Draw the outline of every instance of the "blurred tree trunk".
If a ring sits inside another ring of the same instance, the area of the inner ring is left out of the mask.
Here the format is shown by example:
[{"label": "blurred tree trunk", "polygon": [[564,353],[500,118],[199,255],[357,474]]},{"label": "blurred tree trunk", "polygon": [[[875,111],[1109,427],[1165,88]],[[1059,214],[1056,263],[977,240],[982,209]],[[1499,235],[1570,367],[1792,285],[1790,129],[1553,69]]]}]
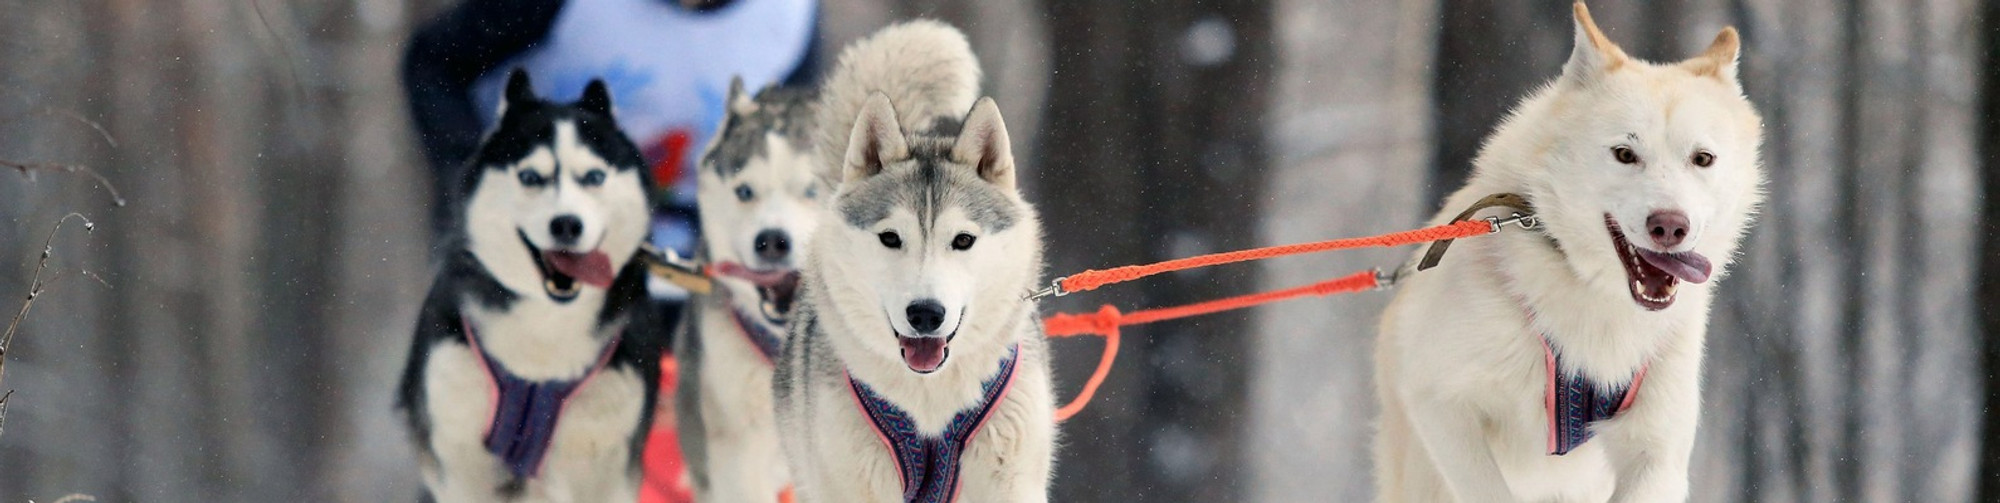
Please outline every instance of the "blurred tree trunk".
[{"label": "blurred tree trunk", "polygon": [[1981,474],[1977,491],[1978,501],[2000,501],[2000,452],[2000,1],[1984,3],[1977,31],[1982,34],[1982,60],[1980,76],[1979,141],[1983,201],[1975,248],[1980,257],[1977,298],[1974,303],[1979,307],[1979,331],[1984,335],[1980,372],[1983,377],[1983,418],[1981,432],[1981,446],[1977,472]]},{"label": "blurred tree trunk", "polygon": [[[0,158],[89,164],[119,186],[131,206],[109,209],[105,194],[82,178],[43,174],[35,185],[0,181],[0,195],[35,194],[0,201],[0,243],[26,243],[64,211],[81,210],[97,221],[96,233],[58,239],[59,266],[87,265],[116,288],[71,280],[35,307],[9,365],[8,386],[17,388],[0,448],[0,501],[49,500],[77,491],[105,501],[385,501],[411,498],[416,482],[404,433],[390,412],[390,395],[424,283],[423,173],[411,154],[404,110],[394,74],[412,0],[347,0],[338,2],[97,0],[86,2],[0,2],[18,36],[0,40],[0,81]],[[0,269],[0,296],[26,278],[11,265]],[[99,141],[94,125],[66,118],[70,113],[101,124],[117,145]],[[29,246],[0,246],[10,261]]]},{"label": "blurred tree trunk", "polygon": [[[1273,69],[1270,4],[1262,1],[1212,3],[1184,0],[1152,3],[1047,1],[1043,5],[1050,24],[1053,77],[1041,133],[1041,160],[1025,168],[1042,183],[1032,198],[1043,209],[1056,275],[1091,268],[1161,260],[1255,245],[1265,175],[1263,116]],[[1243,499],[1246,368],[1251,340],[1247,313],[1236,312],[1127,330],[1121,362],[1090,409],[1065,425],[1055,501],[1233,501]],[[1102,302],[1128,309],[1172,305],[1247,292],[1256,285],[1251,268],[1239,267],[1164,276],[1048,303],[1046,311],[1092,310]],[[1058,342],[1058,368],[1091,369],[1095,342]],[[1060,380],[1065,398],[1081,383],[1080,374]]]}]

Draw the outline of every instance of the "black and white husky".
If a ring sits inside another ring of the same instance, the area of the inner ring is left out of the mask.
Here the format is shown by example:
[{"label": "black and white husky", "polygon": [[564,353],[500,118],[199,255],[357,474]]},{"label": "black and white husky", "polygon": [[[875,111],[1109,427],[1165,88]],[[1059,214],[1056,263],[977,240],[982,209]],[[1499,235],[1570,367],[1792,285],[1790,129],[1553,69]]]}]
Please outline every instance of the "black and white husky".
[{"label": "black and white husky", "polygon": [[1047,350],[1034,304],[1023,297],[1041,274],[1041,245],[1036,213],[1019,195],[1008,133],[993,101],[978,98],[979,66],[961,32],[937,22],[919,21],[889,27],[845,49],[822,91],[819,114],[821,169],[839,183],[815,236],[774,383],[779,432],[801,501],[1046,501],[1055,434]]},{"label": "black and white husky", "polygon": [[715,285],[710,294],[695,296],[674,345],[681,375],[675,397],[680,439],[697,501],[739,502],[772,501],[790,484],[777,433],[770,393],[774,362],[783,343],[786,314],[792,304],[799,277],[798,269],[820,217],[823,184],[814,171],[814,92],[806,89],[767,88],[749,97],[739,79],[731,84],[726,115],[700,164],[698,197],[703,231],[701,259],[709,264]]},{"label": "black and white husky", "polygon": [[638,151],[615,124],[609,93],[601,81],[589,84],[576,104],[555,104],[536,98],[526,74],[517,70],[508,80],[497,127],[487,135],[458,184],[460,228],[423,307],[398,400],[419,445],[423,480],[437,501],[635,501],[640,478],[639,451],[654,408],[661,346],[644,308],[646,271],[635,258],[648,231],[647,177]]}]

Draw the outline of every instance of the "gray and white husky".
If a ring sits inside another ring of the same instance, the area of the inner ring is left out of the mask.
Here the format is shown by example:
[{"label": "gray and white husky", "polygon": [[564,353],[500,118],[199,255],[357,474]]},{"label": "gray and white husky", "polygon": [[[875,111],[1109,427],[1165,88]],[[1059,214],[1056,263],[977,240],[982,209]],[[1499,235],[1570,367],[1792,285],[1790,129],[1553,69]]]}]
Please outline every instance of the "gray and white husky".
[{"label": "gray and white husky", "polygon": [[457,186],[459,232],[449,238],[448,254],[421,311],[398,402],[417,440],[423,479],[432,498],[445,502],[524,501],[635,501],[640,477],[640,447],[651,418],[658,385],[658,358],[664,349],[645,307],[645,269],[635,258],[648,231],[647,177],[638,150],[616,126],[608,89],[594,80],[575,104],[549,103],[536,97],[526,74],[517,70],[508,80],[497,127],[486,136]]},{"label": "gray and white husky", "polygon": [[823,184],[815,172],[813,106],[818,96],[812,90],[768,87],[749,97],[739,78],[731,83],[726,116],[700,162],[698,198],[703,232],[700,255],[715,274],[712,292],[692,299],[674,348],[681,375],[675,399],[681,443],[697,500],[731,502],[772,501],[791,483],[779,443],[771,396],[773,365],[783,344],[786,315],[793,301],[801,265],[821,213]]},{"label": "gray and white husky", "polygon": [[1023,297],[1041,274],[1041,244],[1036,212],[1019,195],[1007,130],[993,101],[977,98],[980,68],[961,32],[930,20],[888,27],[844,50],[823,89],[819,113],[821,167],[839,182],[815,237],[774,384],[779,430],[801,501],[1046,501],[1056,434],[1046,346],[1034,304]]},{"label": "gray and white husky", "polygon": [[1599,31],[1580,2],[1575,10],[1575,48],[1560,77],[1520,104],[1484,144],[1470,181],[1450,198],[1438,224],[1491,193],[1524,195],[1540,222],[1536,232],[1513,232],[1463,241],[1439,266],[1405,279],[1383,317],[1377,351],[1377,382],[1383,409],[1376,453],[1382,502],[1484,501],[1685,501],[1700,403],[1699,377],[1710,302],[1761,199],[1760,119],[1736,77],[1739,40],[1734,29],[1724,29],[1707,50],[1685,61],[1660,64],[1630,58]]}]

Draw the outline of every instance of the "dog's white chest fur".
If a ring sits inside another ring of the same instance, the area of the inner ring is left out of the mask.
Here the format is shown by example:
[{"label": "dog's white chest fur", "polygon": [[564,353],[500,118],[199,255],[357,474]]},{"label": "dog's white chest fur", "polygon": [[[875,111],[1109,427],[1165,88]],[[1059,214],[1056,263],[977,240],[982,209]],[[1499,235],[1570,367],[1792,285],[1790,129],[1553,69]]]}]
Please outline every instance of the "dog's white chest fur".
[{"label": "dog's white chest fur", "polygon": [[[992,408],[989,416],[969,440],[958,467],[958,501],[966,503],[1044,501],[1052,454],[1054,407],[1045,346],[1038,341],[1022,343],[1013,385]],[[809,409],[801,412],[814,418],[804,431],[787,431],[799,445],[809,446],[802,462],[823,469],[809,470],[804,475],[819,474],[814,480],[802,481],[801,488],[813,501],[900,501],[905,489],[893,452],[864,410],[858,405],[846,378],[815,379],[807,392],[816,398],[807,402]],[[961,409],[954,407],[932,407],[925,415],[947,417]],[[940,420],[930,428],[918,427],[927,435],[936,436],[947,421]],[[915,417],[919,409],[907,402],[896,405]]]},{"label": "dog's white chest fur", "polygon": [[789,484],[790,479],[776,431],[772,397],[772,364],[750,340],[732,314],[730,304],[711,297],[694,305],[702,311],[698,328],[691,336],[700,337],[703,354],[699,379],[703,435],[707,443],[709,483],[700,497],[716,501],[740,501],[761,500],[776,495]]},{"label": "dog's white chest fur", "polygon": [[[1511,495],[1521,501],[1608,501],[1620,477],[1612,456],[1659,448],[1660,442],[1691,444],[1700,340],[1699,319],[1706,314],[1706,295],[1683,295],[1674,315],[1679,323],[1631,323],[1595,315],[1629,307],[1606,303],[1585,303],[1572,312],[1539,312],[1531,325],[1530,310],[1508,292],[1514,288],[1495,264],[1498,242],[1467,242],[1453,248],[1446,265],[1422,273],[1399,286],[1398,296],[1384,315],[1378,350],[1378,383],[1385,407],[1377,459],[1384,477],[1386,501],[1450,501],[1441,470],[1456,470],[1458,465],[1490,466],[1497,477],[1486,481],[1495,496]],[[1558,344],[1572,342],[1565,361],[1583,362],[1606,370],[1571,368],[1609,386],[1628,382],[1633,372],[1646,365],[1648,374],[1631,408],[1613,418],[1590,424],[1596,436],[1563,456],[1549,455],[1548,372],[1543,336]]]},{"label": "dog's white chest fur", "polygon": [[[632,368],[606,369],[595,374],[569,395],[563,407],[538,476],[527,481],[520,494],[524,500],[558,502],[635,501],[639,474],[629,472],[632,436],[642,416],[644,383]],[[424,378],[426,406],[431,415],[431,448],[442,466],[424,466],[424,478],[440,502],[492,501],[511,477],[501,459],[486,449],[483,436],[493,422],[495,384],[477,354],[467,345],[441,344],[433,348]],[[570,332],[567,346],[579,346],[587,355],[557,344],[547,351],[574,358],[559,366],[554,358],[506,359],[500,354],[521,354],[524,347],[488,342],[498,327],[519,328],[520,323],[487,323],[476,327],[483,349],[519,376],[536,380],[516,367],[545,374],[561,374],[561,379],[579,379],[600,356],[602,348],[578,343],[586,332]]]}]

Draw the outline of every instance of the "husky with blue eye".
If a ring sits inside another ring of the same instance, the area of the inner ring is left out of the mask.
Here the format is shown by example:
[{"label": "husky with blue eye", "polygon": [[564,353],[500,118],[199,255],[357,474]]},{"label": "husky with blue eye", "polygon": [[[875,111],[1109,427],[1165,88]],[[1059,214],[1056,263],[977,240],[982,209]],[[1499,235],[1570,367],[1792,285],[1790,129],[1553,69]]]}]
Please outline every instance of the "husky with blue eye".
[{"label": "husky with blue eye", "polygon": [[888,27],[845,50],[820,93],[821,173],[838,183],[815,235],[774,382],[779,431],[801,502],[1046,501],[1056,435],[1048,353],[1035,304],[1023,298],[1041,274],[1041,238],[1035,210],[1019,194],[1007,129],[993,100],[978,98],[980,70],[965,38],[958,30],[936,22],[919,21]]},{"label": "husky with blue eye", "polygon": [[638,150],[617,127],[606,85],[593,80],[574,104],[551,103],[536,97],[526,73],[517,70],[508,80],[497,125],[482,142],[456,186],[458,232],[448,238],[447,255],[422,308],[398,400],[417,441],[423,478],[430,496],[440,502],[534,501],[635,501],[640,477],[640,444],[652,421],[663,343],[644,306],[646,270],[636,258],[649,229],[648,178]]},{"label": "husky with blue eye", "polygon": [[771,403],[771,380],[806,253],[822,212],[823,183],[815,173],[815,92],[809,89],[768,87],[750,96],[739,78],[731,83],[724,120],[701,158],[697,195],[702,223],[700,259],[710,265],[714,286],[709,293],[692,298],[674,352],[680,371],[674,406],[691,484],[698,501],[774,501],[790,484]]}]

